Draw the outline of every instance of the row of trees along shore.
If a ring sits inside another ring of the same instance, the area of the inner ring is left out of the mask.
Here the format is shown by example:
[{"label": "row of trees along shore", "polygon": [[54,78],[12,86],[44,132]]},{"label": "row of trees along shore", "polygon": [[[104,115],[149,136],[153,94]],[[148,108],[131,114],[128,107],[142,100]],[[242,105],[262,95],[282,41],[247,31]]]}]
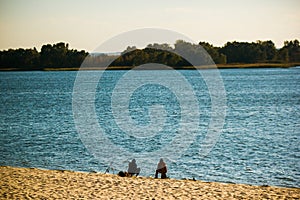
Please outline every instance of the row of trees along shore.
[{"label": "row of trees along shore", "polygon": [[[110,63],[110,66],[121,67],[119,68],[136,66],[147,63],[159,63],[178,68],[192,65],[187,61],[175,52],[184,52],[194,56],[203,53],[201,46],[206,50],[216,64],[249,64],[262,63],[277,64],[300,63],[300,48],[298,40],[289,41],[285,41],[283,48],[277,49],[272,41],[242,42],[228,42],[222,47],[216,47],[206,42],[199,42],[199,44],[193,44],[181,40],[177,40],[173,47],[168,44],[149,44],[145,49],[138,49],[134,46],[130,46],[119,55],[111,55],[100,53],[90,54],[83,50],[79,51],[73,49],[69,49],[69,45],[62,42],[51,45],[52,44],[43,45],[39,53],[36,48],[30,49],[12,49],[0,51],[0,70],[35,70],[58,69],[74,69],[79,68],[84,60],[86,65],[92,67],[98,67],[106,63]],[[203,57],[204,63],[208,63],[204,59],[211,59]]]}]

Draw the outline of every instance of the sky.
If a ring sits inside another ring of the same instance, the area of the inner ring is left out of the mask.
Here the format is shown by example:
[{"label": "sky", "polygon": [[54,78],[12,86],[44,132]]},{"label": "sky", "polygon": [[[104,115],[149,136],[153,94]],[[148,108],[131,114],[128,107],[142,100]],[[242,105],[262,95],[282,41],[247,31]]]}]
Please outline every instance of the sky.
[{"label": "sky", "polygon": [[205,41],[217,46],[222,46],[229,41],[241,41],[254,42],[258,40],[272,40],[278,48],[282,47],[284,41],[289,40],[300,39],[300,0],[294,0],[184,0],[125,0],[85,0],[0,0],[0,50],[12,48],[31,48],[35,47],[39,50],[42,45],[63,42],[69,43],[70,48],[92,52],[97,46],[118,34],[142,28],[155,28],[171,30],[185,35],[198,43],[200,41]]}]

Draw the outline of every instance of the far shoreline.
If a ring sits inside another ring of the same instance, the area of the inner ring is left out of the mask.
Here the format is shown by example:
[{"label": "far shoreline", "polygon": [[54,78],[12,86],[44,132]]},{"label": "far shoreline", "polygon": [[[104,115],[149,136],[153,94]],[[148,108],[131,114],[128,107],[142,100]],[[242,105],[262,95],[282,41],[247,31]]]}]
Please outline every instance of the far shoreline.
[{"label": "far shoreline", "polygon": [[[295,67],[300,66],[300,63],[248,63],[250,64],[242,63],[233,63],[231,64],[224,64],[208,65],[200,66],[192,67],[194,66],[173,67],[173,68],[177,70],[191,70],[200,69],[198,70],[205,69],[216,69],[216,67],[219,69],[236,69],[253,68],[257,69],[270,68],[291,68]],[[19,71],[69,71],[90,70],[130,70],[134,68],[135,67],[129,66],[110,66],[106,68],[100,67],[86,67],[76,68],[78,67],[70,68],[63,68],[59,67],[55,68],[43,68],[39,69],[21,68],[0,68],[1,73],[2,72]],[[150,68],[146,70],[161,70],[158,68]]]}]

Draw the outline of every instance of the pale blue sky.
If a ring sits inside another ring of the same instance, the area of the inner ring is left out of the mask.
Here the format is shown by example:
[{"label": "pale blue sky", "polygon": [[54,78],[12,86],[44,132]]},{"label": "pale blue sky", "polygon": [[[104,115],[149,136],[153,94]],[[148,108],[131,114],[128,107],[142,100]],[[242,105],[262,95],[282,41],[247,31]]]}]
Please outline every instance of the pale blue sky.
[{"label": "pale blue sky", "polygon": [[47,0],[0,0],[0,49],[17,48],[21,47],[26,48],[37,47],[39,50],[42,44],[61,42],[68,42],[72,48],[81,49],[92,51],[101,43],[114,36],[124,32],[140,28],[164,28],[184,34],[196,42],[206,41],[218,46],[222,46],[228,41],[243,41],[272,40],[277,47],[282,47],[284,40],[300,39],[300,0],[229,0],[223,1],[219,0],[193,0],[189,1],[169,0],[128,0],[124,1],[112,0],[107,1],[99,0]]}]

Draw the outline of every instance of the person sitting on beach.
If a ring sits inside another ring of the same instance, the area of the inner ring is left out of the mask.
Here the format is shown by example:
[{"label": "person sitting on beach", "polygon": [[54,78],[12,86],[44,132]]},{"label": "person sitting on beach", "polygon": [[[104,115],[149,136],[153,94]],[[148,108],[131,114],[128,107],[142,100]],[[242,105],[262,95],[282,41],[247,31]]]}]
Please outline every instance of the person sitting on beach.
[{"label": "person sitting on beach", "polygon": [[137,177],[138,176],[140,172],[140,168],[137,168],[136,160],[134,158],[130,163],[129,161],[128,172],[130,175],[131,176],[135,175],[135,173]]},{"label": "person sitting on beach", "polygon": [[166,174],[167,172],[167,168],[166,164],[163,160],[162,158],[161,158],[157,166],[156,172],[155,174],[155,178],[158,178],[158,173],[161,173],[161,177],[162,179],[167,178]]}]

